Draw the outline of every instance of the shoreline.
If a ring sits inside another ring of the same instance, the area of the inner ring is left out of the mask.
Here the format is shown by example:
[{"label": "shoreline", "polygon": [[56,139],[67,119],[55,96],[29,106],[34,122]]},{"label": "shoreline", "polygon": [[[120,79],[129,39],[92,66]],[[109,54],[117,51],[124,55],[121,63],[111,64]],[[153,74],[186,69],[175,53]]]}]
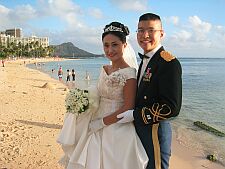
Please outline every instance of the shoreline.
[{"label": "shoreline", "polygon": [[204,150],[197,150],[186,146],[181,143],[176,137],[176,133],[173,132],[172,149],[172,155],[170,161],[170,168],[168,169],[225,169],[225,167],[221,164],[218,162],[213,162],[208,160],[205,155],[203,151]]},{"label": "shoreline", "polygon": [[[0,75],[1,79],[0,84],[0,99],[1,97],[0,107],[0,166],[4,168],[15,168],[19,169],[30,168],[32,169],[37,168],[48,169],[46,168],[62,169],[62,167],[57,163],[63,153],[60,146],[56,142],[57,137],[62,126],[65,112],[65,107],[63,101],[67,92],[67,86],[57,80],[52,78],[48,75],[37,70],[26,68],[23,62],[25,60],[17,60],[15,61],[7,61],[5,67],[0,67]],[[207,160],[203,153],[194,150],[186,147],[181,144],[176,137],[176,133],[173,133],[172,152],[172,156],[170,162],[170,169],[223,169],[224,167],[214,162]],[[56,61],[51,59],[43,59],[42,62],[52,61]],[[43,87],[45,83],[52,84],[47,88]],[[32,63],[37,60],[27,60],[26,62]]]}]

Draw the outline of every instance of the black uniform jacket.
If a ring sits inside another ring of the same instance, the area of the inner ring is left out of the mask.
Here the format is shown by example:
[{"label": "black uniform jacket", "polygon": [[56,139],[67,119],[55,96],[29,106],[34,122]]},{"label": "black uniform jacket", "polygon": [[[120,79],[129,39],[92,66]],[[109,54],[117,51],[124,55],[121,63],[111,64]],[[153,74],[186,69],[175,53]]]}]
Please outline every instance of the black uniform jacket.
[{"label": "black uniform jacket", "polygon": [[[182,71],[180,63],[176,58],[171,55],[174,58],[171,60],[165,59],[162,55],[162,51],[165,51],[162,46],[152,57],[149,62],[146,68],[139,85],[137,92],[135,104],[134,117],[134,123],[136,127],[140,125],[151,125],[160,122],[161,120],[165,120],[171,117],[174,117],[178,115],[181,107],[182,97]],[[140,72],[143,62],[141,62],[138,73],[137,82],[139,81],[140,76]]]}]

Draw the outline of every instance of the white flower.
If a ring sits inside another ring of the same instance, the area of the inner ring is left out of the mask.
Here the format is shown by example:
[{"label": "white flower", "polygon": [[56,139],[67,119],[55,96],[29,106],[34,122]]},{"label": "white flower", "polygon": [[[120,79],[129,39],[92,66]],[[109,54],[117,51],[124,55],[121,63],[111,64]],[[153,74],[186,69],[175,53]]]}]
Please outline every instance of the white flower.
[{"label": "white flower", "polygon": [[95,110],[91,110],[94,107],[98,107],[99,99],[99,97],[96,91],[97,91],[95,87],[95,90],[91,89],[87,90],[83,90],[76,88],[75,89],[71,89],[66,97],[65,101],[66,105],[67,113],[72,113],[76,115],[80,115],[81,113],[86,112],[89,108],[90,110],[91,111],[97,111]]},{"label": "white flower", "polygon": [[112,86],[124,86],[126,82],[126,77],[125,75],[120,73],[117,71],[118,72],[114,72],[110,75],[106,77],[106,81],[107,85]]},{"label": "white flower", "polygon": [[77,88],[71,90],[70,91],[66,97],[66,106],[67,112],[76,114],[78,115],[83,112],[87,109],[89,104],[88,99],[88,91],[84,90],[81,90]]}]

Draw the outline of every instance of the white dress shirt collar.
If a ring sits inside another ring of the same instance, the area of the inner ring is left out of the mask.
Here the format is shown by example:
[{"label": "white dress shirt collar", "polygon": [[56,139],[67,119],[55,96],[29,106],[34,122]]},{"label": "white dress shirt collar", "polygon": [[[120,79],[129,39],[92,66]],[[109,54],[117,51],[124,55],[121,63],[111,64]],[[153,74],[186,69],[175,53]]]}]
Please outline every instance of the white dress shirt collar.
[{"label": "white dress shirt collar", "polygon": [[162,45],[160,43],[156,48],[144,55],[150,56],[148,57],[150,58],[145,58],[143,59],[143,63],[141,68],[140,77],[138,83],[138,87],[139,85],[145,70],[148,64],[148,63],[152,57],[158,50]]},{"label": "white dress shirt collar", "polygon": [[155,54],[162,45],[160,43],[156,48],[144,55],[150,56],[149,57],[149,59]]}]

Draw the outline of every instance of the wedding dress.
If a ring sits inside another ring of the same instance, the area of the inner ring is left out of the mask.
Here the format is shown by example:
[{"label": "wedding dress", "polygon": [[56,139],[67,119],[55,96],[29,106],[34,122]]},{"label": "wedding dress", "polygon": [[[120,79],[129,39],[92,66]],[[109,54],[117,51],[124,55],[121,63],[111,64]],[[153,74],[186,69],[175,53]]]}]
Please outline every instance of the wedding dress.
[{"label": "wedding dress", "polygon": [[61,161],[67,169],[145,169],[148,162],[148,157],[136,133],[134,126],[132,122],[124,124],[115,123],[107,126],[95,133],[88,135],[88,126],[91,119],[101,118],[113,113],[123,105],[123,87],[127,79],[136,78],[136,69],[129,67],[128,68],[120,69],[114,72],[109,75],[106,73],[104,68],[102,68],[97,86],[100,97],[100,101],[98,110],[93,116],[92,112],[79,116],[76,120],[71,114],[66,117],[67,122],[64,120],[64,129],[61,133],[57,141],[61,144],[65,154]]}]

